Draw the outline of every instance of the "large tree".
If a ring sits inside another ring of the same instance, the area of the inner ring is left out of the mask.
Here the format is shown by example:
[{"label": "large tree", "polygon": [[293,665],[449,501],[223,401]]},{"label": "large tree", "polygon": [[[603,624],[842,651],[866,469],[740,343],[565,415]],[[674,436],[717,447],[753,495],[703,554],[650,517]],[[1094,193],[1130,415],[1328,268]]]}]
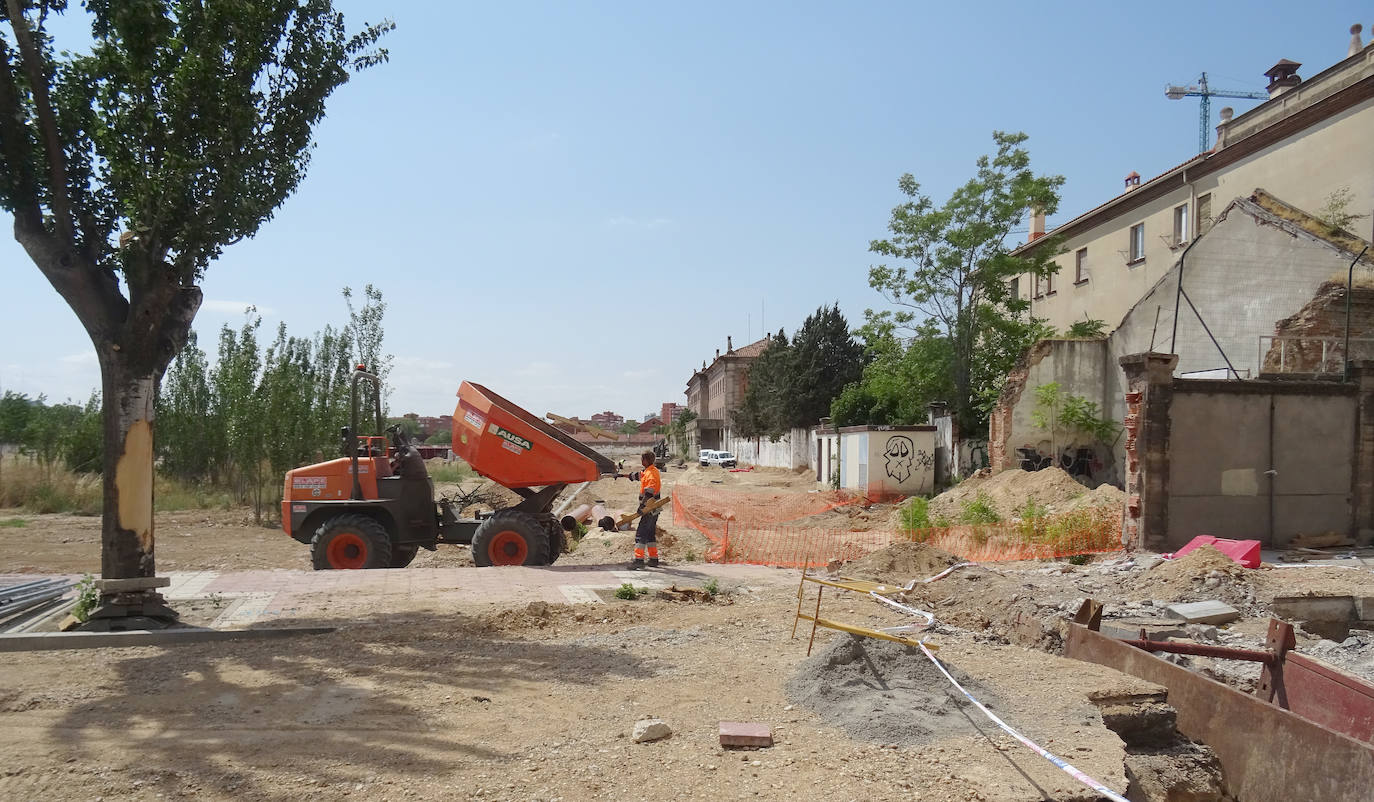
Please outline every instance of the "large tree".
[{"label": "large tree", "polygon": [[931,321],[948,343],[952,387],[951,408],[964,432],[978,431],[985,424],[986,386],[991,376],[1011,365],[1004,357],[1008,340],[1018,345],[1034,334],[1035,324],[1024,316],[1029,303],[1012,295],[1010,281],[1020,276],[1049,276],[1057,270],[1053,260],[1058,250],[1051,241],[1028,256],[1014,256],[1009,238],[1014,228],[1036,210],[1048,215],[1057,212],[1063,177],[1034,175],[1023,133],[994,132],[995,154],[978,158],[976,174],[938,208],[909,173],[901,177],[898,188],[909,199],[892,210],[888,238],[871,242],[869,250],[895,261],[870,267],[868,283],[898,308],[871,315],[869,322],[890,323],[896,329],[919,337],[930,335],[921,328]]},{"label": "large tree", "polygon": [[155,573],[152,503],[154,397],[162,373],[185,342],[202,297],[198,281],[225,246],[254,235],[299,184],[308,167],[313,128],[325,114],[325,99],[355,71],[385,61],[387,52],[374,46],[392,24],[369,25],[351,38],[329,0],[87,0],[82,4],[92,32],[89,54],[58,51],[46,25],[51,15],[68,12],[67,0],[5,0],[0,12],[0,207],[14,214],[14,236],[46,279],[74,311],[94,345],[101,369],[104,424],[102,574],[106,579],[150,577]]}]

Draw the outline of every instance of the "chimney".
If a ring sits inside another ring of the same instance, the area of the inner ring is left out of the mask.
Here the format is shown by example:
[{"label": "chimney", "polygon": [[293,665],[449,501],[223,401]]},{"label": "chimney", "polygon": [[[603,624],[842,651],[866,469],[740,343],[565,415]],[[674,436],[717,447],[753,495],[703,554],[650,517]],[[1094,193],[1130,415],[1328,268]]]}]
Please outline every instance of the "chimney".
[{"label": "chimney", "polygon": [[1213,149],[1215,151],[1222,149],[1228,144],[1227,139],[1227,132],[1235,111],[1230,107],[1223,107],[1220,112],[1220,121],[1216,128],[1217,135],[1216,144]]},{"label": "chimney", "polygon": [[1361,24],[1357,23],[1351,26],[1350,31],[1352,36],[1347,55],[1349,57],[1359,54],[1363,48],[1361,37],[1361,33],[1363,29]]},{"label": "chimney", "polygon": [[719,359],[720,355],[720,349],[716,349],[715,354],[716,359]]},{"label": "chimney", "polygon": [[1140,186],[1141,178],[1138,172],[1133,171],[1125,177],[1125,191],[1129,192],[1130,191],[1136,189]]},{"label": "chimney", "polygon": [[1045,216],[1043,211],[1039,209],[1032,209],[1031,213],[1028,238],[1027,243],[1032,242],[1044,236],[1045,234]]},{"label": "chimney", "polygon": [[1271,80],[1267,87],[1271,100],[1281,95],[1300,84],[1302,79],[1296,73],[1302,64],[1285,59],[1282,59],[1273,67],[1264,73]]},{"label": "chimney", "polygon": [[727,354],[733,353],[732,338],[731,336],[727,335]]}]

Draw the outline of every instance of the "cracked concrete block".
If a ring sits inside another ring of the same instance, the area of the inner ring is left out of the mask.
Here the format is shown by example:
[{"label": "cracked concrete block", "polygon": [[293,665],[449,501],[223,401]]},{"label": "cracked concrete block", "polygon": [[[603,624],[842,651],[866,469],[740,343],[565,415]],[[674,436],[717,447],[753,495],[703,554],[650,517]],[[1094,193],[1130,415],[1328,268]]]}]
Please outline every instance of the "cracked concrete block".
[{"label": "cracked concrete block", "polygon": [[1200,602],[1171,604],[1166,607],[1166,612],[1170,617],[1182,620],[1187,623],[1202,624],[1220,624],[1229,622],[1240,618],[1240,612],[1235,608],[1216,600],[1209,600]]},{"label": "cracked concrete block", "polygon": [[1350,621],[1356,617],[1356,599],[1351,596],[1289,596],[1275,598],[1272,605],[1274,615],[1287,620],[1309,621],[1342,622]]}]

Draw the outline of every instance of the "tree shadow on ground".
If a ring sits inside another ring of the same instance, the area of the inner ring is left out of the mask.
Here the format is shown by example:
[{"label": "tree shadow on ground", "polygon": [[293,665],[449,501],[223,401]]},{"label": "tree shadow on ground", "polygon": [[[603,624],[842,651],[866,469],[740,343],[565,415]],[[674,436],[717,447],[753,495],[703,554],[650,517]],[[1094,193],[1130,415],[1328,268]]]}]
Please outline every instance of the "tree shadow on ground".
[{"label": "tree shadow on ground", "polygon": [[543,684],[597,685],[608,680],[650,678],[654,669],[624,650],[572,644],[507,639],[476,619],[458,614],[439,615],[379,614],[359,623],[303,619],[273,621],[273,626],[337,626],[335,633],[269,640],[205,643],[165,649],[109,652],[112,692],[73,706],[53,724],[52,740],[78,752],[97,754],[115,744],[139,756],[135,763],[160,775],[164,793],[186,792],[177,777],[191,776],[199,783],[216,783],[235,796],[300,796],[316,789],[301,787],[297,795],[264,786],[256,770],[299,775],[307,785],[351,783],[368,774],[406,774],[427,778],[449,773],[464,760],[508,760],[514,756],[482,745],[479,733],[454,730],[452,717],[480,705],[502,705]]}]

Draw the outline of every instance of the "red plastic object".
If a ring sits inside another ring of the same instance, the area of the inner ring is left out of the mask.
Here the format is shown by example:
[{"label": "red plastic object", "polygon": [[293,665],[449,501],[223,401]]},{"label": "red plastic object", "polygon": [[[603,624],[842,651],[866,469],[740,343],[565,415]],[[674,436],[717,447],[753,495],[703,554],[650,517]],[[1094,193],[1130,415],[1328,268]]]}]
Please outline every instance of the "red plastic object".
[{"label": "red plastic object", "polygon": [[1183,547],[1171,555],[1166,555],[1175,559],[1179,558],[1204,545],[1210,545],[1244,567],[1254,569],[1259,567],[1261,563],[1260,553],[1261,543],[1257,540],[1239,540],[1219,538],[1208,535],[1198,535]]}]

